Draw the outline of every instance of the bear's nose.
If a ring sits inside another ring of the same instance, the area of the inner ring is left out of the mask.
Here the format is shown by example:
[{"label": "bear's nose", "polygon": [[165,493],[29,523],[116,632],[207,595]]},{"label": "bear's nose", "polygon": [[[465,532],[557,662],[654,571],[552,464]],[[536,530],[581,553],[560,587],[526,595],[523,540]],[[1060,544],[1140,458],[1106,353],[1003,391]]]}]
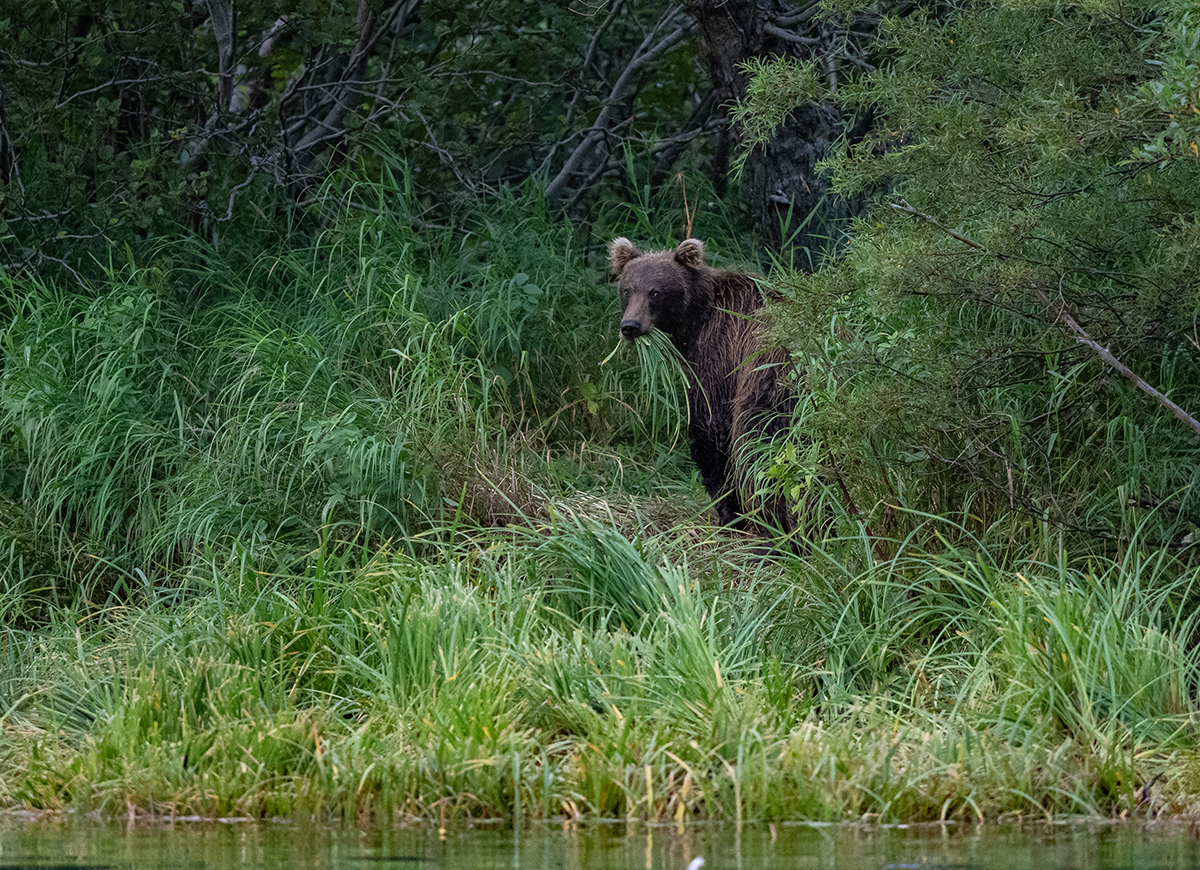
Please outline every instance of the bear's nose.
[{"label": "bear's nose", "polygon": [[643,334],[643,330],[640,321],[632,319],[627,319],[622,322],[621,327],[621,334],[626,338],[632,340],[637,338]]}]

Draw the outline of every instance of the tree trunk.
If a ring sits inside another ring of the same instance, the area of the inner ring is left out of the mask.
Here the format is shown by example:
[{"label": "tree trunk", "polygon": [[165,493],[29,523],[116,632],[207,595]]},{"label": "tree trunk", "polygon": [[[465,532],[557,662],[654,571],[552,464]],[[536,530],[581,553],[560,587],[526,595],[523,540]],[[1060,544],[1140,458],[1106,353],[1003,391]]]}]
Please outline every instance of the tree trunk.
[{"label": "tree trunk", "polygon": [[[827,180],[816,171],[815,164],[827,154],[843,134],[845,125],[841,112],[829,102],[808,103],[792,113],[765,149],[760,149],[747,160],[748,193],[759,230],[772,246],[791,257],[796,268],[809,268],[821,251],[836,244],[839,225],[851,213],[845,202],[829,194]],[[835,83],[834,27],[818,19],[816,3],[794,3],[789,0],[688,0],[688,10],[696,19],[718,105],[728,106],[746,95],[747,78],[738,66],[749,58],[782,56],[798,59],[820,58]],[[718,144],[716,173],[719,178],[727,174],[731,148],[737,148],[742,132],[728,126],[722,142]]]}]

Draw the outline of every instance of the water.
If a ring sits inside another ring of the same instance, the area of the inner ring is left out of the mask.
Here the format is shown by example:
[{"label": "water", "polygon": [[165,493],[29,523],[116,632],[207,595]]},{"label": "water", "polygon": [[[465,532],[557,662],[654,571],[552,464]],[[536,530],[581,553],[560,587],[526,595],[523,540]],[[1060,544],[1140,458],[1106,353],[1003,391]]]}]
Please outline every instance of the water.
[{"label": "water", "polygon": [[678,834],[674,829],[599,825],[584,829],[541,827],[520,832],[472,829],[448,832],[444,838],[426,828],[364,832],[326,829],[304,824],[197,823],[120,826],[80,821],[28,820],[0,817],[0,870],[119,870],[230,868],[319,868],[323,870],[371,870],[377,868],[416,870],[685,870],[695,856],[705,857],[705,870],[930,870],[934,868],[995,868],[1027,870],[1170,870],[1200,867],[1200,844],[1195,827],[1179,824],[1152,825],[987,827],[966,829],[914,826],[906,828],[777,826],[775,831],[750,827],[738,835],[732,825],[695,825]]}]

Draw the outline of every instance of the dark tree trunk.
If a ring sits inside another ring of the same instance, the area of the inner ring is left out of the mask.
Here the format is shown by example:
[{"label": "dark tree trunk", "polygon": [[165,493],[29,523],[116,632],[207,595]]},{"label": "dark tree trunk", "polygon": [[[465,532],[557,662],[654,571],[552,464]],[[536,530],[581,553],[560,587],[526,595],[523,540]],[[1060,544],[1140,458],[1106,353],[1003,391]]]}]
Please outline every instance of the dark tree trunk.
[{"label": "dark tree trunk", "polygon": [[[759,148],[746,163],[748,193],[760,232],[775,248],[792,257],[796,268],[808,268],[820,251],[837,243],[838,226],[850,213],[847,203],[829,194],[827,181],[815,170],[815,164],[826,155],[843,134],[845,125],[841,112],[829,102],[808,103],[792,113],[766,148]],[[745,97],[747,78],[737,65],[753,57],[819,58],[835,82],[833,26],[817,18],[816,4],[785,0],[688,0],[688,10],[696,19],[718,105],[726,106]],[[727,127],[718,145],[715,172],[720,179],[726,175],[732,150],[738,146],[741,131]]]}]

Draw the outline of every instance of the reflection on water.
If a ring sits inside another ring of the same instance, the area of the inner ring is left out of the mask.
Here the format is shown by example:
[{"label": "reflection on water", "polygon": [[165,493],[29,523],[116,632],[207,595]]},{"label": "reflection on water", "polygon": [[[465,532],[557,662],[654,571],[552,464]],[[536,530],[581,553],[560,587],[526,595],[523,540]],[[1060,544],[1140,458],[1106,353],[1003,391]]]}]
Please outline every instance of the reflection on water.
[{"label": "reflection on water", "polygon": [[775,830],[748,827],[739,835],[731,824],[694,825],[679,833],[673,828],[598,824],[587,828],[536,827],[519,832],[471,829],[448,832],[443,840],[433,829],[401,829],[366,832],[322,829],[306,824],[198,823],[125,827],[80,821],[28,820],[0,816],[0,870],[66,868],[146,870],[237,867],[280,868],[448,870],[685,870],[693,857],[704,856],[706,870],[928,870],[951,868],[1157,870],[1200,868],[1200,847],[1193,828],[1172,824],[1144,826],[1033,826],[1022,828],[880,827],[776,825]]}]

